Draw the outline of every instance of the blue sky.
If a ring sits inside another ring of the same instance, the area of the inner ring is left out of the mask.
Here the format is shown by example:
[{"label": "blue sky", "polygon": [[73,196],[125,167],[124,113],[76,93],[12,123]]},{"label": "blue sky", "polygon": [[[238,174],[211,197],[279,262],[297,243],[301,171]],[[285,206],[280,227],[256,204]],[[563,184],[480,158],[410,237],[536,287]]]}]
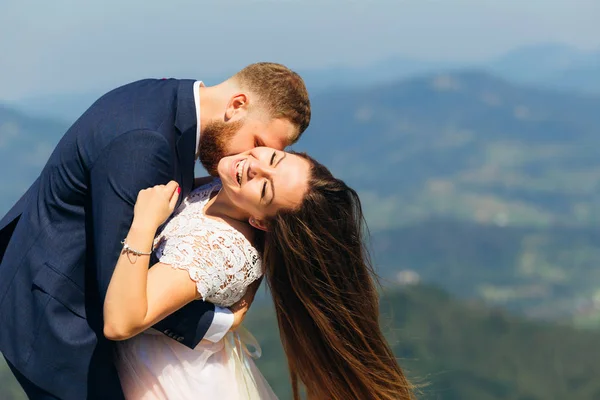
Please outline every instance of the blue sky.
[{"label": "blue sky", "polygon": [[600,49],[600,1],[596,0],[339,0],[208,0],[106,0],[100,1],[78,0],[0,0],[0,101],[54,93],[82,92],[113,86],[144,77],[172,76],[197,78],[235,70],[253,61],[268,60],[282,62],[296,69],[313,69],[337,65],[361,65],[398,55],[421,59],[474,62],[494,57],[516,47],[537,43],[560,42],[585,50]]}]

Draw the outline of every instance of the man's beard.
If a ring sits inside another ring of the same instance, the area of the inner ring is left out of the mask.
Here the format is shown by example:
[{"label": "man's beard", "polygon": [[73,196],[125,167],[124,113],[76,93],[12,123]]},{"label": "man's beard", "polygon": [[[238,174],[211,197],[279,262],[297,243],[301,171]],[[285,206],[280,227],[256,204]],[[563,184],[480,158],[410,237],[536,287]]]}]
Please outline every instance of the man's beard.
[{"label": "man's beard", "polygon": [[211,176],[218,176],[218,164],[221,159],[227,155],[227,148],[231,140],[243,125],[243,121],[238,121],[226,123],[218,120],[213,120],[208,123],[201,132],[198,152],[198,156],[203,166]]}]

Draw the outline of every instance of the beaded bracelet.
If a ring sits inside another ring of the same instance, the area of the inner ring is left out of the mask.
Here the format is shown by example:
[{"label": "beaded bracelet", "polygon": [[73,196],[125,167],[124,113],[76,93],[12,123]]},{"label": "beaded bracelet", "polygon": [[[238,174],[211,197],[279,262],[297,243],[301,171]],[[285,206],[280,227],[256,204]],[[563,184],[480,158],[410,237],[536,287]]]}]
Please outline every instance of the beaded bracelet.
[{"label": "beaded bracelet", "polygon": [[[143,252],[136,250],[132,248],[126,243],[126,239],[125,239],[120,242],[124,245],[123,246],[122,253],[126,253],[128,257],[129,260],[132,264],[136,262],[138,257],[141,256],[149,256],[153,253],[151,251],[149,252]],[[135,259],[133,261],[129,258],[131,254],[135,255]]]}]

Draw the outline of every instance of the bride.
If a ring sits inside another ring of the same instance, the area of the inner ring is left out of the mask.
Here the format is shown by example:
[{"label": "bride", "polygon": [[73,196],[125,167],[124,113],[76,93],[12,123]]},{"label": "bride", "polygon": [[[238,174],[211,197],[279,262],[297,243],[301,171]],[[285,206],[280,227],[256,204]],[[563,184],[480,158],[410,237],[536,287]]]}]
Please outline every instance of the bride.
[{"label": "bride", "polygon": [[[249,333],[242,328],[231,331],[218,343],[203,341],[193,350],[150,328],[157,322],[192,301],[204,300],[226,308],[244,298],[250,302],[264,274],[271,289],[295,399],[303,387],[309,399],[411,399],[411,388],[379,328],[378,296],[370,264],[363,249],[361,205],[356,193],[331,175],[327,169],[306,155],[260,147],[241,154],[221,159],[218,166],[219,179],[210,180],[196,188],[174,213],[155,240],[155,234],[174,209],[179,192],[176,182],[140,191],[136,202],[133,221],[109,286],[104,307],[104,333],[109,339],[118,340],[116,362],[126,399],[276,399],[275,395],[252,360],[261,350]],[[153,253],[157,262],[148,270]]]}]

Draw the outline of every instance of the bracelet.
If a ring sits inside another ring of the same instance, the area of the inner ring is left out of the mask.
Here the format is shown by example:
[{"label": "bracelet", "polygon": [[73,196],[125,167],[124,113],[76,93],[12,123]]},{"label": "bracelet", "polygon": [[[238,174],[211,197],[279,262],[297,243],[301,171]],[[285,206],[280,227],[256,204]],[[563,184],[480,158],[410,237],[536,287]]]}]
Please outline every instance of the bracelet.
[{"label": "bracelet", "polygon": [[126,253],[128,257],[128,259],[131,254],[135,255],[135,259],[133,261],[130,259],[128,260],[132,263],[136,262],[138,257],[141,256],[150,256],[152,253],[152,251],[148,252],[143,252],[136,250],[132,248],[126,243],[126,239],[125,239],[120,242],[124,245],[123,246],[122,253]]}]

